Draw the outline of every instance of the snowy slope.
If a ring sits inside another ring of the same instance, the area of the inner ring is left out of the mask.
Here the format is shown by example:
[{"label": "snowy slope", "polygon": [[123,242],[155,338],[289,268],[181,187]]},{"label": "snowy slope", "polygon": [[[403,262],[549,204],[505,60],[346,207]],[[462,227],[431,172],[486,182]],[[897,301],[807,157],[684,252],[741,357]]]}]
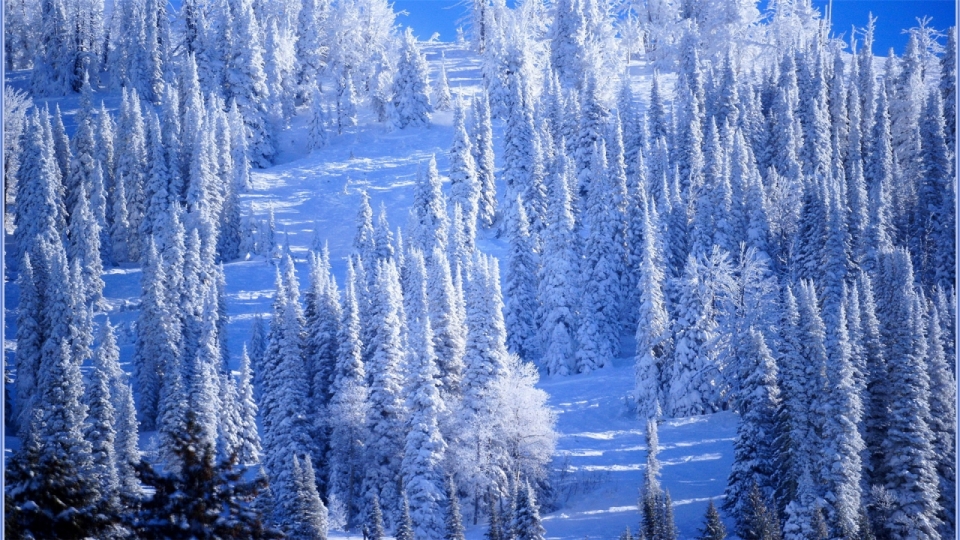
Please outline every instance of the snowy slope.
[{"label": "snowy slope", "polygon": [[[440,175],[445,174],[452,133],[452,112],[435,113],[433,125],[426,129],[390,130],[373,122],[368,111],[361,111],[360,126],[340,136],[333,136],[329,147],[310,153],[305,150],[308,112],[304,111],[281,136],[278,165],[253,173],[253,188],[242,197],[243,213],[264,220],[272,207],[277,224],[278,244],[289,240],[302,284],[306,282],[305,254],[317,240],[329,242],[334,273],[342,286],[345,270],[344,259],[351,249],[361,189],[368,190],[375,215],[383,202],[393,228],[405,227],[418,165],[436,153]],[[539,385],[551,395],[550,405],[557,410],[560,436],[553,466],[559,509],[544,516],[549,538],[615,538],[628,524],[635,530],[640,519],[636,504],[646,457],[643,426],[626,411],[626,397],[633,389],[632,358],[615,359],[612,367],[588,375],[543,378]],[[722,496],[732,459],[737,417],[730,412],[710,416],[665,422],[660,429],[663,484],[672,495],[682,539],[697,534],[708,499]],[[225,264],[229,316],[228,341],[235,366],[255,313],[269,315],[274,283],[274,267],[261,257]],[[123,364],[129,371],[139,294],[140,268],[129,265],[107,269],[105,279],[110,319],[117,326]],[[444,51],[451,92],[469,97],[479,89],[479,59],[471,52],[450,44],[423,44],[434,77],[439,72],[440,51]],[[8,281],[5,300],[8,362],[14,348],[17,287]],[[504,258],[506,245],[486,231],[477,242],[482,251]],[[647,96],[649,85],[646,66],[634,66],[636,96]],[[71,132],[77,98],[56,100],[64,111],[67,128]],[[485,531],[484,522],[473,527],[469,506],[464,509],[469,538],[479,540]],[[109,108],[118,107],[118,95],[96,95],[96,104],[103,98]],[[143,447],[150,450],[152,434],[144,434]],[[7,438],[8,448],[17,444],[15,439]]]}]

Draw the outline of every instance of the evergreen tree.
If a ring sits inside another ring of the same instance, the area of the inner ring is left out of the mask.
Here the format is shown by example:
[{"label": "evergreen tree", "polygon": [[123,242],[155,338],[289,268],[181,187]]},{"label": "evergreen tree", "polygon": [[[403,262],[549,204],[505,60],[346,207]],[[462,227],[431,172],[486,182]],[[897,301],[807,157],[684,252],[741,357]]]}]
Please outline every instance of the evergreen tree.
[{"label": "evergreen tree", "polygon": [[462,382],[467,331],[464,318],[458,307],[459,295],[454,283],[446,256],[439,248],[435,248],[426,276],[429,316],[433,329],[432,344],[439,367],[439,375],[442,381],[442,390],[446,396],[460,396]]},{"label": "evergreen tree", "polygon": [[537,284],[536,279],[538,263],[527,221],[527,217],[522,198],[518,195],[515,202],[515,223],[509,234],[511,250],[506,280],[507,309],[505,316],[508,332],[508,348],[523,358],[532,358],[537,354],[535,309]]},{"label": "evergreen tree", "polygon": [[459,496],[452,476],[448,476],[446,484],[447,490],[447,507],[443,540],[463,540],[465,539],[459,502]]},{"label": "evergreen tree", "polygon": [[923,172],[919,181],[917,197],[917,215],[914,222],[918,230],[913,234],[924,234],[926,238],[914,246],[923,249],[923,279],[925,283],[951,285],[955,282],[954,272],[955,264],[955,239],[949,231],[953,230],[956,218],[953,209],[955,205],[956,195],[951,183],[950,165],[947,143],[944,132],[943,113],[944,108],[938,92],[933,91],[928,98],[920,128],[920,139],[923,167]]},{"label": "evergreen tree", "polygon": [[446,111],[451,109],[451,102],[452,98],[450,92],[445,63],[445,56],[441,51],[441,58],[440,73],[438,78],[436,87],[434,88],[433,99],[434,109],[441,111]]},{"label": "evergreen tree", "polygon": [[738,519],[738,535],[745,538],[751,534],[750,509],[753,504],[752,490],[758,489],[763,497],[770,498],[774,491],[776,471],[776,449],[774,445],[776,440],[777,418],[780,402],[779,389],[777,385],[777,366],[761,332],[751,326],[746,345],[747,356],[741,359],[743,372],[748,374],[741,387],[737,405],[741,416],[735,448],[734,466],[729,479],[724,508]]},{"label": "evergreen tree", "polygon": [[244,480],[244,470],[231,461],[216,463],[214,449],[204,443],[197,419],[189,411],[184,431],[180,435],[175,451],[184,468],[177,472],[157,473],[147,461],[137,465],[138,473],[144,484],[153,488],[154,496],[141,502],[139,508],[125,517],[125,523],[140,537],[172,538],[187,535],[198,538],[237,537],[262,539],[283,537],[278,532],[264,527],[263,517],[254,507],[253,502],[266,483],[262,478],[252,482]]},{"label": "evergreen tree", "polygon": [[429,113],[433,112],[433,108],[430,104],[426,62],[412,33],[412,29],[408,27],[402,38],[402,45],[393,87],[393,104],[394,124],[401,129],[411,126],[416,127],[425,127],[430,121]]},{"label": "evergreen tree", "polygon": [[450,226],[444,198],[441,189],[441,180],[437,171],[435,156],[431,156],[424,174],[422,164],[418,170],[418,176],[414,191],[413,212],[413,220],[411,233],[413,245],[429,256],[435,248],[446,249],[448,242],[448,231]]},{"label": "evergreen tree", "polygon": [[546,532],[543,527],[539,512],[539,506],[537,503],[534,492],[529,483],[525,481],[522,487],[518,487],[516,498],[516,508],[511,526],[513,531],[513,536],[518,540],[544,540],[546,536]]},{"label": "evergreen tree", "polygon": [[299,460],[295,454],[293,460],[293,474],[297,500],[295,522],[293,530],[293,535],[298,538],[307,538],[319,540],[325,540],[327,536],[327,510],[322,501],[317,490],[315,475],[310,456],[304,456],[302,467]]},{"label": "evergreen tree", "polygon": [[[117,352],[115,343],[101,343],[94,356],[94,368],[88,379],[85,390],[84,403],[88,409],[87,422],[84,427],[84,438],[91,444],[93,467],[91,472],[99,483],[98,490],[105,511],[120,511],[120,485],[115,447],[116,437],[116,414],[111,393],[112,379],[115,370],[119,369],[116,358],[110,357]],[[112,335],[101,334],[108,339],[112,339]]]},{"label": "evergreen tree", "polygon": [[361,461],[363,453],[363,435],[367,411],[367,386],[361,350],[359,317],[352,260],[349,260],[344,295],[342,318],[337,339],[339,346],[330,407],[330,415],[333,420],[331,428],[330,459],[328,466],[330,473],[330,491],[345,502],[347,513],[347,525],[354,524],[361,503],[358,499],[361,476]]},{"label": "evergreen tree", "polygon": [[642,419],[654,418],[659,414],[664,398],[662,384],[666,374],[668,356],[670,352],[670,318],[666,310],[664,290],[665,278],[661,267],[662,259],[658,219],[655,206],[642,197],[642,259],[639,266],[638,291],[632,292],[640,297],[636,334],[635,381],[635,397],[637,404],[637,418]]},{"label": "evergreen tree", "polygon": [[[375,284],[377,308],[376,319],[370,322],[378,329],[374,342],[368,344],[372,354],[367,366],[370,387],[369,392],[366,443],[366,470],[363,487],[368,501],[377,496],[383,500],[398,502],[399,487],[396,480],[400,472],[403,453],[403,420],[406,414],[402,396],[402,382],[400,368],[406,354],[402,340],[404,319],[399,277],[393,260],[378,263]],[[396,513],[393,506],[388,512],[388,523],[396,523]]]},{"label": "evergreen tree", "polygon": [[488,96],[485,92],[473,100],[473,125],[471,131],[473,144],[471,148],[476,165],[478,182],[480,187],[480,197],[478,201],[477,212],[479,222],[485,229],[493,226],[497,210],[496,188],[494,180],[494,162],[493,139],[489,100]]},{"label": "evergreen tree", "polygon": [[251,359],[248,354],[246,345],[244,345],[240,363],[240,378],[237,384],[238,404],[240,412],[241,425],[240,438],[241,444],[237,458],[239,463],[246,464],[254,464],[259,463],[262,451],[256,422],[258,410],[253,394]]},{"label": "evergreen tree", "polygon": [[[88,408],[82,403],[83,387],[79,364],[71,356],[71,326],[76,316],[67,286],[50,288],[44,302],[42,323],[48,331],[42,344],[36,389],[37,401],[24,446],[11,463],[7,478],[7,523],[23,532],[22,536],[80,538],[99,529],[97,513],[94,509],[100,498],[98,479],[87,473],[93,465],[91,445],[82,434]],[[41,263],[47,270],[50,283],[70,284],[70,279],[65,252],[59,239],[40,245]]]},{"label": "evergreen tree", "polygon": [[309,141],[309,146],[313,151],[324,147],[329,143],[329,135],[327,129],[327,112],[322,100],[322,96],[318,88],[313,89],[313,96],[311,100],[311,111]]},{"label": "evergreen tree", "polygon": [[[441,521],[443,462],[446,446],[438,426],[438,421],[443,409],[440,393],[436,355],[433,348],[433,336],[427,309],[426,290],[422,285],[411,290],[410,294],[419,296],[420,313],[407,313],[410,330],[408,338],[408,354],[410,371],[409,396],[406,403],[408,412],[405,447],[400,469],[405,493],[412,503],[411,516],[415,525],[412,537],[439,540],[443,537],[443,525]],[[423,273],[418,272],[422,284]]]},{"label": "evergreen tree", "polygon": [[353,81],[352,71],[345,66],[341,71],[340,75],[337,81],[337,92],[336,101],[337,111],[337,130],[338,134],[342,134],[345,128],[353,127],[357,125],[357,112],[356,93]]},{"label": "evergreen tree", "polygon": [[927,359],[927,369],[930,379],[930,428],[933,433],[933,449],[937,459],[937,470],[939,478],[939,500],[941,508],[940,518],[942,523],[941,536],[950,537],[955,529],[955,506],[956,466],[954,460],[949,457],[953,451],[956,431],[955,425],[952,421],[956,414],[956,387],[955,378],[947,363],[943,345],[944,337],[941,325],[939,312],[932,301],[930,301],[926,338],[928,350]]},{"label": "evergreen tree", "polygon": [[14,402],[15,422],[18,427],[17,431],[21,437],[25,439],[32,420],[37,399],[37,386],[40,376],[41,352],[45,338],[46,330],[43,324],[43,294],[45,283],[42,275],[36,275],[30,253],[25,253],[18,274],[19,298],[17,313],[17,326],[16,335],[18,346],[13,360],[17,375],[15,381],[16,398]]},{"label": "evergreen tree", "polygon": [[928,348],[923,336],[922,303],[915,289],[913,271],[908,254],[903,248],[881,254],[880,265],[883,285],[878,300],[883,307],[879,312],[888,377],[892,382],[888,393],[889,423],[883,443],[885,486],[893,497],[894,505],[886,526],[888,533],[894,536],[919,533],[935,537],[939,521],[937,514],[937,489],[936,462],[933,456],[933,436],[928,424],[930,416],[929,402],[930,380],[924,364]]},{"label": "evergreen tree", "polygon": [[726,529],[712,500],[709,501],[705,517],[705,522],[704,526],[700,531],[699,540],[724,540],[726,537]]},{"label": "evergreen tree", "polygon": [[315,108],[319,88],[318,77],[325,66],[324,59],[325,46],[324,40],[330,13],[330,3],[326,0],[308,0],[301,6],[297,19],[295,54],[296,54],[296,80],[298,101],[302,103],[309,103]]},{"label": "evergreen tree", "polygon": [[406,494],[403,494],[401,507],[401,511],[394,535],[397,540],[414,540],[414,527],[410,512],[409,503]]},{"label": "evergreen tree", "polygon": [[268,118],[267,106],[270,99],[275,97],[270,95],[265,72],[264,49],[261,43],[261,29],[255,13],[253,0],[236,0],[232,2],[230,35],[238,46],[231,48],[231,53],[227,60],[226,81],[230,89],[230,98],[234,99],[246,126],[251,163],[259,167],[265,167],[271,163],[275,155],[273,135],[267,124]]},{"label": "evergreen tree", "polygon": [[454,139],[450,151],[450,198],[451,202],[460,206],[464,216],[467,242],[470,247],[474,245],[480,201],[482,195],[472,142],[466,128],[465,113],[462,103],[459,99],[454,110]]},{"label": "evergreen tree", "polygon": [[574,353],[576,329],[576,287],[578,283],[578,258],[575,245],[576,239],[568,186],[569,162],[564,156],[558,156],[550,171],[549,180],[550,195],[546,228],[543,233],[543,256],[538,275],[538,312],[540,348],[542,352],[541,363],[546,369],[548,374],[568,375],[574,368],[570,361]]},{"label": "evergreen tree", "polygon": [[749,493],[744,510],[744,530],[741,538],[752,540],[778,540],[782,538],[780,530],[781,528],[776,509],[769,506],[765,497],[758,486],[754,484]]}]

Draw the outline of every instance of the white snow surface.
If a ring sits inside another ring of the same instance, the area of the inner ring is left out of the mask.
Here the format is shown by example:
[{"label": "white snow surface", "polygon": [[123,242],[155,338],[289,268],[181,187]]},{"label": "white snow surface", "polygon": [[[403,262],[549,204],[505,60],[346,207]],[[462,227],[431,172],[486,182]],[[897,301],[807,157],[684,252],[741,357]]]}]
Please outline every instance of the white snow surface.
[{"label": "white snow surface", "polygon": [[[303,110],[280,136],[277,165],[252,172],[252,189],[242,195],[242,215],[265,220],[271,207],[275,213],[278,245],[288,237],[302,287],[307,283],[306,254],[316,234],[329,243],[334,273],[341,287],[346,271],[345,259],[352,247],[361,189],[367,189],[375,215],[384,203],[392,228],[406,227],[417,167],[435,153],[441,176],[447,172],[447,153],[453,137],[452,111],[434,113],[430,128],[391,130],[378,123],[366,107],[360,110],[359,126],[340,136],[331,133],[330,146],[310,153],[307,149],[309,111]],[[637,502],[647,457],[643,423],[634,418],[627,406],[633,386],[633,341],[624,339],[624,358],[615,358],[611,366],[586,375],[542,377],[539,386],[550,394],[549,405],[557,411],[559,439],[550,473],[557,496],[557,510],[542,513],[549,539],[615,538],[629,525],[635,533],[640,520]],[[732,462],[738,416],[727,412],[701,417],[664,420],[659,429],[662,484],[672,495],[680,538],[693,538],[699,533],[708,499],[720,504]],[[228,337],[232,366],[238,369],[241,347],[249,336],[254,313],[270,315],[274,284],[274,267],[261,256],[225,264],[229,316]],[[116,328],[122,366],[132,372],[133,341],[140,291],[140,270],[135,264],[105,269],[107,313]],[[471,51],[453,44],[422,43],[434,81],[439,73],[441,50],[444,54],[451,94],[468,98],[480,89],[480,59]],[[5,282],[5,352],[9,363],[13,358],[18,289],[9,274]],[[631,65],[634,92],[644,108],[649,91],[651,68],[643,63]],[[60,104],[66,128],[72,134],[79,98],[36,99],[39,106]],[[478,248],[504,260],[508,246],[490,231],[479,231]],[[480,540],[486,531],[485,517],[473,526],[472,504],[462,501],[468,540]],[[115,115],[119,104],[119,94],[96,93],[95,106],[102,100]],[[8,73],[8,83],[16,87],[26,87],[27,72]],[[154,432],[141,435],[141,448],[149,453],[154,446]],[[7,435],[5,457],[19,445],[16,438]],[[495,152],[500,156],[500,124],[495,120]],[[333,539],[359,538],[356,534],[331,533]],[[10,232],[7,228],[5,243],[10,254]],[[323,81],[329,100],[331,81]]]}]

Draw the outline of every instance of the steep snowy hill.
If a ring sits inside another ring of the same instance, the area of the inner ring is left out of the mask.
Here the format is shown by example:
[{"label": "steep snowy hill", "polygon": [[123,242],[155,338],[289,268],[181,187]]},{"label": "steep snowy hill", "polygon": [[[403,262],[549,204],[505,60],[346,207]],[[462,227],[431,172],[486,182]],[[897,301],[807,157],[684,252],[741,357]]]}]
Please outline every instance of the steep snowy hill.
[{"label": "steep snowy hill", "polygon": [[[418,166],[435,154],[441,175],[446,175],[448,149],[453,135],[451,112],[435,112],[431,127],[390,130],[375,122],[368,110],[362,110],[358,127],[332,138],[328,147],[309,153],[306,149],[309,113],[303,110],[280,137],[280,152],[276,166],[252,172],[252,188],[241,197],[244,217],[265,221],[273,211],[278,244],[289,243],[301,279],[306,280],[306,251],[327,242],[331,253],[334,274],[342,285],[346,271],[345,257],[351,249],[361,190],[369,192],[375,216],[383,204],[393,229],[406,226]],[[645,465],[644,426],[629,413],[625,403],[633,388],[632,342],[625,342],[626,357],[614,359],[613,366],[587,375],[542,378],[539,386],[550,394],[550,405],[557,411],[560,437],[552,467],[557,509],[544,516],[549,538],[615,538],[627,525],[636,530],[640,517],[636,505]],[[681,539],[696,535],[708,500],[721,498],[732,459],[737,417],[730,412],[716,415],[666,421],[660,429],[663,484],[672,496]],[[253,314],[269,314],[274,288],[274,267],[262,255],[225,264],[229,320],[228,337],[232,367],[237,368],[242,345],[249,336]],[[140,292],[140,269],[130,264],[105,270],[106,295],[109,320],[117,326],[122,363],[129,372]],[[433,79],[439,71],[441,51],[445,56],[451,92],[466,98],[478,91],[480,78],[479,58],[468,50],[449,44],[424,44]],[[15,347],[15,310],[18,300],[17,286],[8,280],[5,301],[8,362]],[[504,259],[508,246],[491,231],[481,231],[478,243],[481,250]],[[649,91],[649,67],[639,64],[632,66],[635,94],[645,99]],[[78,103],[76,97],[56,100],[38,100],[39,104],[61,105],[70,132]],[[473,526],[472,508],[463,508],[470,540],[482,538],[486,527],[483,521]],[[114,94],[97,94],[94,100],[115,109],[120,99]],[[149,452],[155,448],[154,432],[142,436],[142,448]],[[7,437],[7,448],[16,448],[17,440]],[[498,157],[500,128],[495,126]]]}]

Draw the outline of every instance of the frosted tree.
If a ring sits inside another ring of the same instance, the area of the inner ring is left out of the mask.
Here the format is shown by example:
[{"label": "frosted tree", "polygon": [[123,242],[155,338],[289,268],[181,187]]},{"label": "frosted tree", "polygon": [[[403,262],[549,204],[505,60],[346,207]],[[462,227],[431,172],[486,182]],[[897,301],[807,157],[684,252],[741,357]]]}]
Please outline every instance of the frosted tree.
[{"label": "frosted tree", "polygon": [[292,532],[296,537],[323,540],[327,538],[327,509],[324,505],[317,490],[314,470],[309,456],[304,456],[302,467],[299,458],[294,454],[293,459],[293,474],[296,493],[296,507]]},{"label": "frosted tree", "polygon": [[338,77],[336,89],[337,133],[342,134],[346,128],[357,126],[357,111],[356,92],[354,87],[352,71],[344,66]]},{"label": "frosted tree", "polygon": [[728,286],[730,271],[728,256],[715,248],[709,257],[694,258],[693,254],[689,256],[680,285],[679,303],[677,307],[678,317],[674,324],[674,345],[669,388],[666,396],[664,410],[674,417],[715,411],[720,405],[723,382],[719,370],[718,355],[714,341],[718,329],[715,307]]},{"label": "frosted tree", "polygon": [[373,352],[367,365],[370,379],[366,439],[366,471],[364,481],[364,490],[368,501],[376,496],[385,501],[394,501],[387,514],[389,523],[395,522],[396,513],[394,507],[398,500],[399,487],[396,481],[399,473],[403,451],[403,421],[406,415],[402,393],[403,389],[400,369],[406,355],[402,340],[404,319],[399,277],[393,260],[378,263],[375,282],[376,300],[379,304],[375,320],[371,321],[377,329],[375,341],[367,345]]},{"label": "frosted tree", "polygon": [[246,464],[254,464],[259,462],[262,450],[256,421],[258,413],[258,409],[254,396],[252,381],[253,375],[250,358],[248,354],[246,345],[244,345],[240,361],[239,378],[237,382],[237,403],[240,415],[240,427],[239,436],[240,444],[237,458],[239,463]]},{"label": "frosted tree", "polygon": [[886,437],[883,441],[885,488],[890,491],[894,501],[885,525],[891,535],[920,533],[934,537],[938,534],[936,461],[933,456],[933,436],[928,423],[930,416],[930,380],[925,365],[928,348],[923,335],[923,303],[915,288],[913,271],[908,252],[903,249],[883,253],[879,262],[882,277],[878,299],[882,306],[879,315],[888,377],[891,381],[888,397],[889,413]]},{"label": "frosted tree", "polygon": [[523,201],[518,194],[513,208],[515,215],[514,227],[510,231],[510,257],[508,265],[505,287],[507,298],[505,317],[508,332],[507,343],[510,350],[524,358],[532,358],[538,354],[536,335],[536,306],[538,258],[533,246],[534,240],[531,236]]},{"label": "frosted tree", "polygon": [[669,369],[668,363],[671,345],[670,318],[666,310],[665,277],[662,268],[663,255],[655,206],[643,198],[642,241],[642,257],[639,269],[638,290],[630,293],[639,296],[639,314],[636,332],[635,383],[635,398],[637,402],[637,416],[641,419],[655,418],[660,412],[664,400],[662,384]]},{"label": "frosted tree", "polygon": [[[118,183],[122,182],[125,199],[127,230],[125,238],[130,259],[139,260],[142,248],[139,235],[140,225],[144,218],[145,205],[143,190],[147,163],[146,132],[141,109],[139,95],[132,89],[124,94],[125,98],[121,105],[121,114],[117,132],[115,174]],[[115,213],[114,217],[115,225],[118,217]]]},{"label": "frosted tree", "polygon": [[424,127],[428,125],[430,120],[429,113],[433,112],[433,108],[430,103],[426,61],[421,53],[412,29],[408,27],[402,38],[402,45],[393,86],[393,106],[394,124],[401,129],[411,126],[416,127]]},{"label": "frosted tree", "polygon": [[[86,473],[93,467],[91,445],[84,437],[82,431],[88,408],[82,403],[83,387],[79,364],[71,356],[71,325],[76,315],[67,287],[51,287],[44,304],[43,320],[47,333],[42,345],[38,380],[36,386],[36,415],[32,416],[26,435],[26,446],[10,460],[7,479],[11,490],[7,523],[30,535],[45,537],[67,535],[79,537],[97,530],[93,516],[84,511],[99,499],[98,479]],[[47,269],[49,282],[67,284],[70,280],[66,256],[62,244],[56,238],[53,242],[44,241],[40,249],[40,263]]]},{"label": "frosted tree", "polygon": [[738,534],[745,538],[750,537],[751,530],[747,517],[751,489],[757,485],[764,497],[770,498],[774,491],[777,468],[777,453],[776,449],[778,412],[780,405],[779,389],[777,385],[777,367],[772,353],[766,344],[763,333],[751,326],[745,349],[747,356],[741,359],[742,366],[741,371],[748,374],[740,389],[737,405],[741,416],[735,448],[734,465],[729,478],[724,508],[737,518]]},{"label": "frosted tree", "polygon": [[489,98],[485,92],[473,100],[473,125],[471,131],[473,145],[471,149],[473,153],[477,171],[477,178],[480,188],[480,196],[477,208],[477,215],[480,223],[485,229],[493,226],[497,210],[496,189],[494,179],[494,159],[492,125],[490,111]]},{"label": "frosted tree", "polygon": [[563,0],[556,5],[556,12],[550,32],[550,65],[557,74],[560,81],[566,88],[573,88],[579,85],[585,76],[584,64],[586,60],[587,24],[584,11],[584,3],[576,0]]},{"label": "frosted tree", "polygon": [[68,254],[71,260],[79,264],[81,269],[81,279],[82,301],[84,305],[90,305],[99,306],[103,300],[102,260],[100,254],[100,232],[99,225],[89,206],[88,192],[85,186],[81,183],[77,201],[70,216],[70,222],[67,232],[70,240],[68,248]]},{"label": "frosted tree", "polygon": [[524,482],[523,486],[519,487],[517,491],[516,510],[510,527],[518,540],[543,540],[547,537],[539,513],[539,506],[537,503],[534,491],[528,482]]},{"label": "frosted tree", "polygon": [[956,218],[952,210],[956,199],[955,191],[950,183],[950,168],[947,143],[944,132],[943,112],[944,108],[938,92],[932,91],[928,97],[920,129],[920,140],[923,170],[918,187],[916,224],[920,230],[913,234],[925,234],[925,239],[916,243],[916,247],[924,246],[923,260],[924,264],[923,280],[929,284],[952,284],[955,280],[952,270],[955,265],[955,238],[948,232],[953,229]]},{"label": "frosted tree", "polygon": [[948,457],[953,451],[956,429],[951,419],[955,417],[956,409],[956,389],[955,378],[947,364],[944,349],[944,338],[939,311],[931,300],[927,320],[927,369],[930,379],[930,419],[929,426],[933,434],[932,446],[937,459],[937,469],[939,480],[939,500],[941,511],[938,516],[942,522],[941,535],[948,537],[953,534],[955,513],[954,505],[956,480],[956,467],[954,461]]},{"label": "frosted tree", "polygon": [[42,266],[39,270],[41,275],[35,273],[31,255],[28,253],[23,256],[18,274],[19,298],[17,313],[17,325],[16,336],[18,345],[14,359],[14,366],[17,372],[15,382],[16,398],[14,402],[14,413],[15,423],[22,438],[26,435],[37,398],[36,392],[40,366],[41,352],[46,333],[42,318],[43,302],[43,292],[47,283],[44,279]]},{"label": "frosted tree", "polygon": [[365,371],[361,353],[360,324],[352,260],[349,260],[345,285],[343,311],[338,338],[339,346],[330,407],[332,421],[331,432],[331,450],[329,466],[330,478],[330,492],[342,500],[346,506],[348,525],[354,524],[362,504],[358,499],[362,477],[361,461],[363,456],[363,442],[367,410],[367,388]]},{"label": "frosted tree", "polygon": [[424,172],[422,164],[418,169],[417,182],[414,189],[414,193],[411,237],[412,245],[422,250],[427,255],[432,254],[434,248],[445,250],[447,246],[450,226],[445,201],[441,188],[441,180],[437,170],[435,156],[431,157]]},{"label": "frosted tree", "polygon": [[583,260],[581,265],[582,293],[580,312],[581,318],[577,336],[580,347],[577,352],[578,372],[588,372],[605,366],[614,357],[619,355],[619,325],[620,306],[617,299],[621,298],[620,277],[624,269],[625,250],[623,235],[624,217],[622,211],[624,200],[611,173],[607,169],[605,145],[602,141],[595,146],[590,168],[590,188],[584,216],[585,237]]},{"label": "frosted tree", "polygon": [[259,406],[262,422],[264,462],[271,479],[271,485],[275,495],[277,524],[288,530],[292,527],[296,502],[294,478],[285,457],[292,454],[302,455],[309,451],[313,444],[309,436],[309,422],[306,416],[307,379],[303,356],[303,316],[299,303],[299,287],[294,273],[292,260],[288,254],[283,261],[284,269],[282,279],[278,269],[276,280],[277,286],[274,301],[274,313],[268,337],[268,344],[262,361],[263,385]]},{"label": "frosted tree", "polygon": [[452,105],[452,98],[447,77],[445,55],[441,52],[441,60],[440,71],[433,95],[433,104],[435,109],[441,111],[446,111],[451,109]]},{"label": "frosted tree", "polygon": [[[500,225],[504,233],[515,227],[518,219],[517,210],[513,206],[519,195],[527,205],[534,203],[529,197],[528,189],[533,185],[538,155],[536,145],[536,138],[533,115],[533,103],[526,90],[526,84],[519,73],[513,73],[507,77],[509,113],[505,120],[503,136],[503,169],[501,174],[506,188],[505,219]],[[528,211],[528,217],[535,219],[542,216],[531,216]],[[526,206],[527,211],[532,207]]]},{"label": "frosted tree", "polygon": [[[28,118],[25,133],[24,150],[18,174],[20,184],[14,221],[15,228],[13,237],[16,244],[16,258],[18,263],[39,244],[39,237],[43,232],[63,230],[65,224],[62,220],[61,211],[63,203],[58,192],[60,181],[51,142],[45,135],[45,118],[35,111]],[[40,262],[36,257],[33,262],[35,266]]]},{"label": "frosted tree", "polygon": [[941,72],[939,88],[944,106],[945,136],[949,150],[955,155],[956,151],[956,100],[957,70],[956,66],[957,54],[957,31],[955,27],[946,32],[947,41],[943,55],[940,61]]},{"label": "frosted tree", "polygon": [[455,286],[447,257],[440,249],[436,247],[427,270],[426,282],[429,314],[432,329],[432,346],[436,354],[443,392],[448,396],[459,396],[461,391],[461,382],[463,375],[466,344],[465,338],[467,333],[464,319],[458,308],[458,292]]},{"label": "frosted tree", "polygon": [[313,151],[324,147],[329,143],[329,134],[327,130],[327,125],[328,121],[327,114],[319,89],[315,88],[313,92],[313,96],[310,102],[311,110],[309,141],[309,146]]},{"label": "frosted tree", "polygon": [[158,419],[158,405],[161,389],[161,374],[165,372],[177,356],[180,339],[179,330],[174,324],[172,317],[175,307],[168,305],[165,287],[165,270],[152,238],[148,240],[145,254],[141,280],[141,308],[138,318],[138,331],[135,343],[134,363],[134,376],[137,382],[140,419],[145,430],[154,430]]},{"label": "frosted tree", "polygon": [[468,245],[472,246],[475,238],[481,197],[481,187],[474,155],[473,144],[466,128],[465,112],[461,101],[458,99],[454,112],[454,139],[449,153],[450,157],[449,177],[450,181],[450,199],[452,203],[460,205],[463,215]]},{"label": "frosted tree", "polygon": [[101,328],[99,345],[94,354],[94,364],[103,370],[108,379],[111,402],[114,410],[114,461],[117,474],[119,495],[122,501],[129,501],[141,494],[141,488],[133,466],[140,461],[140,453],[138,447],[138,427],[132,391],[126,374],[119,365],[119,352],[113,327],[107,319]]},{"label": "frosted tree", "polygon": [[99,480],[99,494],[107,510],[117,511],[120,507],[120,485],[115,451],[116,433],[115,427],[116,413],[111,394],[111,380],[114,370],[119,368],[115,358],[110,358],[109,351],[102,351],[102,344],[94,356],[94,369],[90,374],[85,388],[84,403],[88,409],[87,422],[84,427],[84,437],[91,445],[94,476]]},{"label": "frosted tree", "polygon": [[433,346],[433,334],[427,310],[427,302],[424,278],[421,267],[420,280],[422,285],[411,290],[410,294],[419,296],[420,313],[407,313],[410,323],[408,350],[410,374],[409,393],[407,400],[406,440],[400,469],[404,490],[411,503],[411,517],[415,525],[413,533],[416,538],[433,539],[439,540],[443,538],[443,528],[441,509],[444,500],[443,487],[443,464],[446,445],[440,432],[438,421],[443,409],[440,393],[438,362]]},{"label": "frosted tree", "polygon": [[578,272],[578,259],[569,189],[569,161],[563,156],[557,156],[548,178],[550,195],[547,219],[547,227],[543,233],[543,257],[538,272],[538,299],[539,310],[537,314],[540,349],[543,353],[541,363],[549,374],[568,375],[574,368],[570,361],[573,357],[575,345]]},{"label": "frosted tree", "polygon": [[444,535],[445,540],[463,540],[465,539],[459,502],[459,496],[454,482],[452,477],[448,477],[446,484],[447,491],[446,492],[448,503],[446,513]]},{"label": "frosted tree", "polygon": [[47,0],[39,4],[39,28],[33,61],[34,67],[31,78],[33,94],[40,96],[51,96],[64,95],[79,88],[74,86],[74,69],[79,59],[74,41],[75,33],[70,20],[71,11],[63,0]]},{"label": "frosted tree", "polygon": [[226,80],[231,90],[231,96],[235,101],[247,127],[248,143],[251,162],[260,168],[271,164],[275,154],[273,135],[267,124],[267,106],[271,97],[268,89],[264,65],[264,51],[261,41],[261,29],[255,14],[253,0],[237,0],[232,11],[231,28],[232,37],[240,46],[234,48],[227,62]]},{"label": "frosted tree", "polygon": [[297,20],[296,43],[295,47],[296,61],[296,80],[298,101],[316,107],[314,100],[318,97],[316,92],[319,88],[318,77],[325,66],[324,57],[327,50],[324,40],[330,15],[330,2],[326,0],[307,0],[300,8]]}]

